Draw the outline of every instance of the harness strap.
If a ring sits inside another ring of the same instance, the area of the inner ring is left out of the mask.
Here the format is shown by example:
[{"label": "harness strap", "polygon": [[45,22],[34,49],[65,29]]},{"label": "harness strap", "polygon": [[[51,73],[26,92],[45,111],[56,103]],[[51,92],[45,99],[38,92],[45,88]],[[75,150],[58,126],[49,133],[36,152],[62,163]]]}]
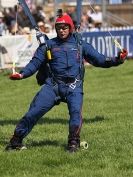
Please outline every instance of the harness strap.
[{"label": "harness strap", "polygon": [[55,85],[54,84],[53,89],[56,95],[55,102],[56,105],[59,105],[61,101],[61,97],[59,95],[58,84],[56,82]]},{"label": "harness strap", "polygon": [[83,61],[82,56],[82,36],[79,32],[75,32],[74,34],[77,42],[79,54],[80,62],[80,66],[79,71],[80,75],[80,79],[83,80],[84,76],[84,72],[85,72]]}]

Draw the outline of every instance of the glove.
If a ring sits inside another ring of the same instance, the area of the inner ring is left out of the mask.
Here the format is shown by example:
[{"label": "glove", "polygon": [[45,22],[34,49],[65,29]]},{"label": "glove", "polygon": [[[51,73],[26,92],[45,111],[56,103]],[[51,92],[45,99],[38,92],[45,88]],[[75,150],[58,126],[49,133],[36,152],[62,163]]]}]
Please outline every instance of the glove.
[{"label": "glove", "polygon": [[124,62],[125,59],[127,58],[128,52],[126,49],[124,49],[118,53],[118,59]]},{"label": "glove", "polygon": [[12,80],[19,80],[23,78],[23,75],[19,73],[16,72],[15,74],[12,74],[8,77]]}]

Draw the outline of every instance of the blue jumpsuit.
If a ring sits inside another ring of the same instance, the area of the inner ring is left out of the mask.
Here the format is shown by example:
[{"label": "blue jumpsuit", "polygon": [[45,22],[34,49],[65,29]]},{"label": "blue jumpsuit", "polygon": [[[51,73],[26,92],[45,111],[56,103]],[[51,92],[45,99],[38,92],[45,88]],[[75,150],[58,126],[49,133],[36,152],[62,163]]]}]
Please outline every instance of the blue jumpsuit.
[{"label": "blue jumpsuit", "polygon": [[[70,117],[69,122],[69,132],[70,134],[71,128],[76,127],[76,132],[79,135],[82,123],[82,116],[81,111],[82,113],[83,95],[83,79],[81,75],[81,60],[83,61],[84,59],[89,63],[97,67],[102,67],[106,68],[119,65],[121,62],[116,58],[110,59],[99,53],[88,43],[82,41],[82,59],[81,59],[77,43],[75,37],[72,33],[69,38],[65,41],[63,41],[57,37],[49,40],[48,45],[51,50],[52,58],[49,62],[50,69],[52,73],[46,80],[44,85],[42,86],[40,91],[36,95],[31,103],[28,111],[22,118],[19,122],[15,129],[15,135],[19,136],[22,140],[31,131],[33,127],[42,116],[46,113],[57,103],[55,101],[58,95],[61,99],[65,101],[68,107]],[[24,76],[26,78],[34,74],[39,68],[43,62],[47,62],[46,51],[45,46],[39,46],[36,51],[32,59],[21,72]],[[58,88],[58,93],[56,92]]]}]

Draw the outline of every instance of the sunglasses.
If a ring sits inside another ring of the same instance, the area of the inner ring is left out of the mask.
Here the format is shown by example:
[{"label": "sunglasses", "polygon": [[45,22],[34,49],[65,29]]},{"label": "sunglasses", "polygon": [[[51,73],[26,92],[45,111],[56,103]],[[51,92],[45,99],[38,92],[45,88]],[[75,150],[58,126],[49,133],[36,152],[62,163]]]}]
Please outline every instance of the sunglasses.
[{"label": "sunglasses", "polygon": [[56,30],[62,30],[60,29],[64,30],[69,29],[69,25],[56,25]]}]

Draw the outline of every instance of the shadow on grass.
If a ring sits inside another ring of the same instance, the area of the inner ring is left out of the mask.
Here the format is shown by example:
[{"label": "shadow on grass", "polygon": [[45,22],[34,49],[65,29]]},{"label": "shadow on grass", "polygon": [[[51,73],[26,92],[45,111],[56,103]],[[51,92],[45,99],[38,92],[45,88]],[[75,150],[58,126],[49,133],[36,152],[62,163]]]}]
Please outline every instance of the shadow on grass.
[{"label": "shadow on grass", "polygon": [[[33,147],[37,147],[50,146],[56,147],[60,146],[65,147],[65,145],[63,144],[61,144],[57,141],[55,140],[51,141],[53,140],[48,140],[36,141],[32,141],[34,140],[30,141],[26,143],[26,147],[29,149]],[[9,144],[9,140],[3,140],[5,139],[1,140],[0,141],[0,145],[4,146],[6,146],[2,149],[5,150],[5,147]]]},{"label": "shadow on grass", "polygon": [[[68,123],[68,119],[58,118],[55,117],[55,118],[44,117],[40,119],[37,124],[66,124]],[[86,118],[88,117],[83,118],[83,123],[91,123],[100,122],[105,120],[104,116],[96,116],[93,118]],[[4,120],[3,118],[3,121],[1,117],[0,120],[0,126],[11,125],[17,125],[19,121],[20,120],[14,120],[16,119],[12,120]]]},{"label": "shadow on grass", "polygon": [[[45,140],[41,141],[33,141],[27,145],[31,147],[42,146],[48,146],[46,145],[51,146],[61,146],[65,148],[63,149],[66,149],[66,145],[62,144],[62,146],[58,141],[54,140],[53,141],[49,140]],[[37,123],[40,124],[67,124],[68,120],[60,118],[56,118],[52,119],[47,117],[43,119],[42,119]],[[91,123],[100,122],[105,120],[104,116],[97,116],[95,117],[90,119],[86,118],[84,119],[84,123]],[[3,126],[11,124],[12,125],[17,125],[18,121],[19,120],[0,120],[0,126]],[[9,142],[9,140],[5,140],[5,138],[0,140],[0,144],[5,145]]]},{"label": "shadow on grass", "polygon": [[41,141],[33,141],[29,143],[28,144],[29,147],[33,147],[44,146],[55,146],[55,147],[59,146],[59,142],[55,140],[51,141],[53,140],[45,140]]},{"label": "shadow on grass", "polygon": [[33,141],[30,141],[30,143],[27,143],[27,145],[29,148],[34,147],[39,147],[48,146],[59,147],[63,147],[65,151],[66,149],[67,151],[67,141],[65,144],[60,142],[56,140],[49,140],[35,141],[31,140]]},{"label": "shadow on grass", "polygon": [[31,148],[34,147],[40,147],[47,146],[60,147],[64,148],[65,152],[67,149],[67,141],[66,144],[61,144],[59,141],[55,140],[45,140],[41,141],[37,142],[39,141],[33,141],[27,144],[29,145],[27,147]]}]

